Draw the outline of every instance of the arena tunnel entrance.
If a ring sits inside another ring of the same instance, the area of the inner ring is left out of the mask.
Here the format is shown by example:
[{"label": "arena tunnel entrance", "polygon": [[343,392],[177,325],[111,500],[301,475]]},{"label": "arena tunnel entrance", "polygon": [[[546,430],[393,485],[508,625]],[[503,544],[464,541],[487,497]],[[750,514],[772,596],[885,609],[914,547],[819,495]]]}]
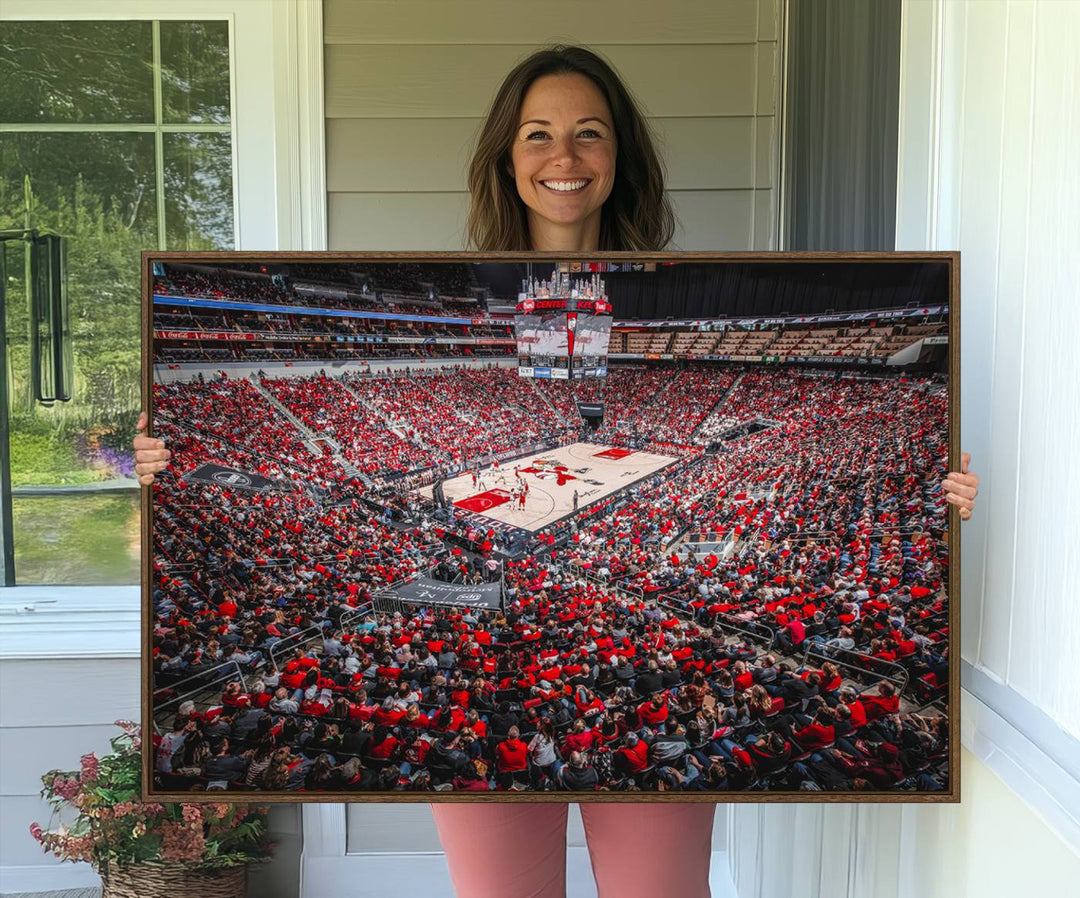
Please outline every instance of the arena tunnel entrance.
[{"label": "arena tunnel entrance", "polygon": [[740,423],[722,432],[716,439],[713,444],[729,442],[782,426],[780,421],[759,417],[751,421]]}]

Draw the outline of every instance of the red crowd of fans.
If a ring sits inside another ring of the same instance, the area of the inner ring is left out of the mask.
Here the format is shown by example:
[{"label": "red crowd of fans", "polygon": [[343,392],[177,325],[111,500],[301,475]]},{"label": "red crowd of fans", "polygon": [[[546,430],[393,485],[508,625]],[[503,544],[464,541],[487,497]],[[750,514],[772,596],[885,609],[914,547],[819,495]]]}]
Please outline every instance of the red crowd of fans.
[{"label": "red crowd of fans", "polygon": [[[648,408],[650,424],[633,436],[663,441],[680,463],[541,537],[537,551],[507,562],[505,610],[420,608],[404,613],[359,613],[378,589],[423,571],[445,549],[436,520],[392,523],[363,501],[366,492],[327,456],[313,456],[294,427],[249,382],[224,380],[157,386],[155,410],[175,460],[155,486],[155,685],[163,702],[181,681],[232,659],[245,674],[209,709],[185,709],[159,741],[156,771],[164,784],[187,789],[224,779],[236,787],[321,790],[542,788],[549,789],[942,788],[947,731],[944,715],[900,713],[898,684],[912,683],[906,698],[933,698],[947,682],[945,507],[938,488],[945,462],[945,393],[937,382],[799,376],[783,371],[739,372],[698,368],[618,371],[602,389],[609,410]],[[401,470],[531,443],[572,426],[569,386],[525,381],[509,368],[473,368],[422,376],[266,379],[261,383],[311,430],[337,440],[366,471]],[[352,490],[351,500],[330,508],[304,491],[257,494],[183,479],[193,462],[210,459],[267,476]],[[688,438],[694,427],[723,419],[707,438],[764,418],[768,424],[704,452]],[[322,631],[317,643],[281,654],[281,646],[312,628]],[[687,533],[706,537],[711,548],[671,548]],[[484,558],[457,557],[463,576],[477,577]]]},{"label": "red crowd of fans", "polygon": [[370,405],[419,443],[440,451],[439,459],[460,463],[479,456],[531,445],[582,426],[579,414],[576,424],[561,417],[532,387],[533,382],[521,379],[515,369],[501,366],[452,369],[412,378],[347,375],[347,383]]}]

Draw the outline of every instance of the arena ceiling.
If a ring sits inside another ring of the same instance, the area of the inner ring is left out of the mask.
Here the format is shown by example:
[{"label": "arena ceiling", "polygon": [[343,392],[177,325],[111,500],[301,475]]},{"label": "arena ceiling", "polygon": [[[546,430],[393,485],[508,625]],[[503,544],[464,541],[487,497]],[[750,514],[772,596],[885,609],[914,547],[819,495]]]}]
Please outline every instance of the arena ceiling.
[{"label": "arena ceiling", "polygon": [[[853,264],[846,259],[843,264],[813,262],[725,263],[707,262],[658,265],[655,271],[603,273],[617,318],[675,319],[737,316],[768,317],[924,306],[945,303],[949,300],[947,263],[905,262]],[[502,264],[476,265],[477,281],[489,286],[495,296],[516,296],[526,266]],[[533,265],[534,276],[547,277],[548,262]]]}]

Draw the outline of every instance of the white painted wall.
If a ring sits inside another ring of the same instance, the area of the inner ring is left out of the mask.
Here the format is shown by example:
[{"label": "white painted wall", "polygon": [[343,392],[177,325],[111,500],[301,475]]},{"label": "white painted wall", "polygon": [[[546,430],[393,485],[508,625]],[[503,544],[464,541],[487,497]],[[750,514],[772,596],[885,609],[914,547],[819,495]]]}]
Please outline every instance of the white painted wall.
[{"label": "white painted wall", "polygon": [[972,752],[961,751],[961,773],[965,797],[959,805],[762,805],[741,807],[736,815],[738,831],[732,831],[732,872],[740,898],[839,898],[843,896],[872,896],[876,898],[995,898],[999,896],[1074,894],[1080,871],[1080,855]]},{"label": "white painted wall", "polygon": [[[939,92],[924,83],[912,84],[904,103],[902,133],[913,137],[904,146],[898,219],[899,247],[961,250],[962,432],[985,485],[980,512],[964,530],[963,577],[963,658],[1044,711],[1080,739],[1080,692],[1075,685],[1072,656],[1060,649],[1080,640],[1072,583],[1080,571],[1080,480],[1070,470],[1080,433],[1080,365],[1073,341],[1080,326],[1080,257],[1075,250],[1080,223],[1080,73],[1076,52],[1080,37],[1080,4],[1058,0],[931,3],[911,0],[908,48],[912,71],[938,70]],[[925,43],[927,36],[941,42],[940,64]],[[919,119],[918,140],[905,124]]]},{"label": "white painted wall", "polygon": [[1072,671],[1080,623],[1073,589],[1080,566],[1080,478],[1076,476],[1080,423],[1080,358],[1073,344],[1080,329],[1080,257],[1075,246],[1080,230],[1080,4],[1063,0],[903,0],[897,249],[961,250],[961,441],[983,481],[976,515],[962,530],[962,653],[964,670],[960,806],[778,806],[735,809],[729,846],[740,898],[770,898],[873,895],[877,898],[1074,894],[1080,871],[1080,697]]}]

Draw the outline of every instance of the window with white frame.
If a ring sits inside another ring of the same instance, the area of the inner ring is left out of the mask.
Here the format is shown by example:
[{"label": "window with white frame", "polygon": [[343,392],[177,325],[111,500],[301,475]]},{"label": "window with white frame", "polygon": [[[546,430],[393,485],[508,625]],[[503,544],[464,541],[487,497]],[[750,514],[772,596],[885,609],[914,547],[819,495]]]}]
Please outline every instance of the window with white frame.
[{"label": "window with white frame", "polygon": [[[9,238],[3,242],[5,360],[9,396],[11,500],[16,579],[19,584],[135,584],[139,577],[139,495],[128,450],[140,401],[140,309],[139,254],[142,249],[221,250],[235,247],[233,95],[229,23],[228,19],[124,21],[6,21],[0,41],[0,229]],[[66,238],[66,271],[74,377],[71,401],[47,406],[34,399],[29,378],[31,349],[27,288],[30,269],[21,233],[53,233]]]}]

